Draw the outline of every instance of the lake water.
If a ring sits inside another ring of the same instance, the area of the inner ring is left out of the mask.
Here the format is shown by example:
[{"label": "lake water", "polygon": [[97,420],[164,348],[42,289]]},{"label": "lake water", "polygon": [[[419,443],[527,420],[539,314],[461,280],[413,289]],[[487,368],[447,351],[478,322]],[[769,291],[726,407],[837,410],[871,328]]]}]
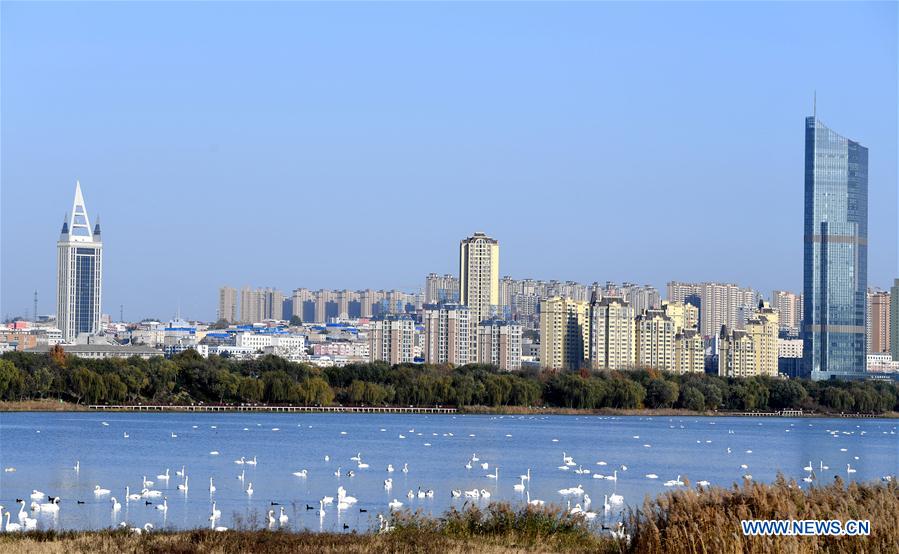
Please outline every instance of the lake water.
[{"label": "lake water", "polygon": [[[667,417],[625,417],[330,414],[263,414],[1,413],[0,418],[0,467],[16,469],[0,473],[0,504],[16,518],[18,497],[30,504],[33,489],[61,498],[58,514],[31,512],[39,528],[92,529],[128,524],[182,529],[208,526],[212,499],[223,514],[216,526],[264,526],[272,501],[284,506],[290,530],[370,529],[395,497],[406,507],[440,514],[452,505],[499,500],[522,502],[528,497],[561,504],[584,502],[580,496],[561,496],[558,491],[581,484],[600,520],[615,520],[625,506],[641,504],[645,496],[671,489],[663,483],[680,477],[728,486],[750,473],[755,481],[772,481],[779,471],[800,481],[810,460],[818,482],[829,483],[835,477],[868,482],[898,471],[899,445],[896,420]],[[167,498],[167,512],[155,509],[163,498],[125,501],[125,486],[140,494],[143,475]],[[318,515],[319,498],[335,496],[340,485],[359,501],[343,511],[327,504],[323,518]],[[491,493],[490,500],[451,497],[451,490],[483,489]],[[603,497],[615,493],[624,496],[624,504],[603,515]],[[513,489],[528,469],[532,470],[527,493]],[[182,465],[189,478],[187,492],[178,489]],[[594,472],[610,476],[617,469],[617,481],[593,478]],[[563,471],[563,452],[577,464]],[[95,485],[112,490],[108,496],[94,495]],[[433,497],[417,498],[418,489],[434,491]],[[257,465],[235,464],[239,458],[256,459]],[[122,509],[113,512],[110,497],[117,497]],[[393,490],[385,491],[384,479],[393,478]],[[367,470],[351,459],[359,452]],[[168,469],[171,477],[167,482],[156,477]],[[308,473],[305,479],[291,474],[304,468]],[[485,477],[499,467],[499,479]],[[480,460],[465,468],[475,452]],[[217,490],[209,493],[210,476]],[[244,492],[251,482],[254,494]]]}]

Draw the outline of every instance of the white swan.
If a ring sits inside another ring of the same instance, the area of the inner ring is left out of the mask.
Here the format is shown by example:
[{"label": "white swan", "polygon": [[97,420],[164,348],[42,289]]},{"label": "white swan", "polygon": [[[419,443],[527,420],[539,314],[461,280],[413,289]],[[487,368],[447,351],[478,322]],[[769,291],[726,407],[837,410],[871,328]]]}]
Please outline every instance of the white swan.
[{"label": "white swan", "polygon": [[93,491],[95,495],[100,496],[108,494],[110,494],[111,491],[109,489],[101,488],[100,485],[96,485]]},{"label": "white swan", "polygon": [[210,476],[209,483],[209,492],[212,493],[216,491],[217,490],[213,482],[213,478],[211,477]]},{"label": "white swan", "polygon": [[274,524],[275,523],[274,510],[268,510],[267,515],[267,521],[270,526]]},{"label": "white swan", "polygon": [[451,494],[452,498],[459,498],[462,494],[462,493],[461,489],[453,489],[452,491],[451,489]]},{"label": "white swan", "polygon": [[76,459],[76,463],[74,467],[73,465],[73,469],[75,472],[79,472],[80,470],[80,461]]},{"label": "white swan", "polygon": [[284,511],[284,507],[282,505],[280,508],[279,523],[283,525],[287,523],[289,519],[287,515]]},{"label": "white swan", "polygon": [[408,465],[407,463],[404,463],[402,470],[403,473],[407,473],[409,472]]},{"label": "white swan", "polygon": [[130,493],[130,486],[126,486],[125,496],[126,500],[138,500],[142,497],[141,496],[140,494],[134,493],[135,494]]},{"label": "white swan", "polygon": [[607,512],[611,510],[611,506],[608,500],[608,495],[604,495],[603,508],[603,512]]},{"label": "white swan", "polygon": [[42,512],[50,512],[52,513],[59,512],[59,501],[60,501],[59,497],[55,497],[51,502],[47,503],[43,503],[38,506],[38,510]]},{"label": "white swan", "polygon": [[521,479],[519,484],[515,484],[513,487],[514,490],[520,492],[524,491],[525,489],[524,480],[525,482],[524,476],[521,476]]},{"label": "white swan", "polygon": [[387,492],[391,490],[393,485],[392,478],[387,478],[389,479],[384,480],[384,488]]},{"label": "white swan", "polygon": [[114,497],[110,498],[112,510],[115,512],[121,509],[121,503]]},{"label": "white swan", "polygon": [[389,508],[392,510],[398,509],[402,507],[403,503],[397,499],[393,499],[392,501],[388,503]]},{"label": "white swan", "polygon": [[43,500],[46,494],[42,492],[37,490],[33,490],[30,496],[31,500]]},{"label": "white swan", "polygon": [[809,461],[808,465],[802,468],[806,471],[809,472],[813,471],[812,461]]},{"label": "white swan", "polygon": [[6,515],[6,523],[5,530],[8,532],[17,532],[22,530],[21,524],[17,523],[10,523],[11,512],[7,511],[5,515]]},{"label": "white swan", "polygon": [[212,504],[211,511],[210,515],[208,519],[213,522],[220,518],[221,516],[221,510],[220,510],[216,508],[216,504],[214,501]]},{"label": "white swan", "polygon": [[386,470],[389,474],[390,473],[394,472],[394,468],[392,464],[388,464]]},{"label": "white swan", "polygon": [[663,485],[667,487],[678,486],[683,486],[684,482],[681,480],[681,476],[679,474],[676,479],[667,481]]},{"label": "white swan", "polygon": [[149,533],[154,527],[151,523],[146,523],[142,528],[138,527],[134,527],[130,528],[131,532],[139,535],[145,532]]},{"label": "white swan", "polygon": [[245,492],[246,492],[247,495],[252,495],[254,492],[252,482],[250,482]]},{"label": "white swan", "polygon": [[480,497],[483,498],[489,498],[491,497],[491,493],[485,489],[481,489],[480,492]]},{"label": "white swan", "polygon": [[238,480],[242,481],[242,483],[245,479],[245,470],[242,470],[241,474],[237,476]]},{"label": "white swan", "polygon": [[189,476],[185,476],[184,480],[185,479],[183,484],[179,484],[177,487],[178,490],[186,492],[188,491],[188,486]]},{"label": "white swan", "polygon": [[159,480],[164,481],[168,481],[170,478],[169,469],[167,468],[164,474],[157,475],[156,478]]},{"label": "white swan", "polygon": [[519,475],[522,480],[530,481],[531,476],[531,472],[530,468],[528,468],[527,473],[523,475]]},{"label": "white swan", "polygon": [[605,476],[606,480],[609,480],[617,482],[617,470],[613,470],[613,475],[609,476]]},{"label": "white swan", "polygon": [[305,469],[291,473],[295,476],[303,478],[307,477],[307,471],[308,470]]},{"label": "white swan", "polygon": [[148,498],[152,498],[161,497],[162,495],[161,491],[156,490],[152,490],[144,488],[141,493],[143,497]]},{"label": "white swan", "polygon": [[[184,477],[185,475],[185,466],[183,465],[181,470],[180,471],[176,471],[176,475],[180,477]],[[168,473],[168,470],[167,471]]]},{"label": "white swan", "polygon": [[235,460],[234,462],[235,464],[244,465],[246,462],[245,457],[242,456],[239,460]]},{"label": "white swan", "polygon": [[608,497],[608,503],[618,505],[623,504],[623,496],[616,493],[614,493]]},{"label": "white swan", "polygon": [[154,482],[152,481],[148,481],[146,478],[146,476],[143,476],[143,479],[142,484],[143,488],[148,488],[152,486],[153,486]]},{"label": "white swan", "polygon": [[163,504],[154,506],[156,507],[154,508],[159,511],[167,512],[168,507],[167,504],[167,499],[164,499],[164,500]]},{"label": "white swan", "polygon": [[498,476],[499,468],[495,466],[495,470],[493,474],[489,474],[485,475],[485,477],[496,480],[498,480]]},{"label": "white swan", "polygon": [[857,470],[855,468],[851,468],[851,464],[847,463],[847,473],[855,473]]},{"label": "white swan", "polygon": [[253,465],[253,466],[257,465],[257,458],[255,455],[252,460],[247,460],[245,463],[249,465]]},{"label": "white swan", "polygon": [[658,479],[658,475],[653,473],[650,473],[645,475],[645,477],[649,479]]}]

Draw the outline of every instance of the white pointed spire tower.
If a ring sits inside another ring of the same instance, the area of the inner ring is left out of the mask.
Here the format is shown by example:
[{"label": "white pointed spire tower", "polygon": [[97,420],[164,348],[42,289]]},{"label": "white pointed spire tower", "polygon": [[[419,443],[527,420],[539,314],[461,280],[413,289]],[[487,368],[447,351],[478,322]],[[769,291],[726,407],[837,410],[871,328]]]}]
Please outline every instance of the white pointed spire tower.
[{"label": "white pointed spire tower", "polygon": [[80,183],[76,181],[75,193],[71,211],[64,221],[57,246],[58,256],[57,302],[57,324],[61,331],[63,340],[69,343],[76,342],[79,336],[97,334],[100,330],[102,275],[102,246],[99,223],[92,230]]}]

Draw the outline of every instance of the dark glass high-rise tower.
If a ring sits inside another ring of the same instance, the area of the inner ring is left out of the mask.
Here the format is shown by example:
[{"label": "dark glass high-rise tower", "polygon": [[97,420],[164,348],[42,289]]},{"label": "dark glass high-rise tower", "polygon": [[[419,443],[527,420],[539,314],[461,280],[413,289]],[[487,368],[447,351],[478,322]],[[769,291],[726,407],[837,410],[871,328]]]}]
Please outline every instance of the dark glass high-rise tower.
[{"label": "dark glass high-rise tower", "polygon": [[835,133],[814,116],[806,118],[805,135],[804,256],[803,365],[804,373],[814,379],[849,378],[864,375],[866,358],[865,324],[867,280],[867,223],[868,149]]}]

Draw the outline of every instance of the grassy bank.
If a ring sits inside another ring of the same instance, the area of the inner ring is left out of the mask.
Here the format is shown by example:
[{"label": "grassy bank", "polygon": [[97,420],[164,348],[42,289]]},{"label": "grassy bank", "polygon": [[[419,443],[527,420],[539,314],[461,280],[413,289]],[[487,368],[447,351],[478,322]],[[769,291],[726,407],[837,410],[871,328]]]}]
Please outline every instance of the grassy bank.
[{"label": "grassy bank", "polygon": [[46,412],[55,411],[59,412],[66,411],[86,411],[89,409],[84,405],[61,401],[54,399],[44,399],[42,400],[4,401],[0,401],[0,411],[14,412],[27,411]]},{"label": "grassy bank", "polygon": [[[846,485],[839,480],[827,486],[804,490],[782,478],[770,485],[752,484],[732,488],[684,489],[667,492],[654,499],[646,499],[641,509],[625,514],[626,539],[609,537],[596,523],[587,522],[580,516],[573,516],[556,507],[512,507],[506,504],[493,504],[484,509],[451,510],[438,519],[403,511],[393,519],[394,529],[388,533],[367,532],[358,534],[269,532],[264,530],[155,532],[138,535],[125,531],[0,533],[0,551],[22,553],[89,552],[93,554],[120,552],[236,553],[253,552],[282,553],[444,552],[453,553],[571,552],[636,554],[745,552],[753,554],[872,553],[896,553],[899,549],[899,486],[896,482]],[[866,537],[743,537],[739,521],[747,519],[870,519],[872,533]]]}]

